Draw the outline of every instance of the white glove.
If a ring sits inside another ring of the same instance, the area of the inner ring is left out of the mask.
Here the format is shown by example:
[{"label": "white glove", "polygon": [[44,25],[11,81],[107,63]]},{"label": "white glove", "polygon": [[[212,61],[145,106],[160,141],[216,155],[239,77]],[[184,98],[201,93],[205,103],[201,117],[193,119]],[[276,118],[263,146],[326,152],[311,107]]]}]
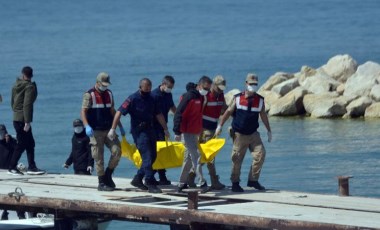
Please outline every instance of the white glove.
[{"label": "white glove", "polygon": [[218,136],[221,134],[222,130],[222,126],[220,125],[218,125],[215,132],[215,135]]},{"label": "white glove", "polygon": [[31,127],[30,123],[25,123],[24,130],[26,132],[28,132],[29,131]]},{"label": "white glove", "polygon": [[181,135],[175,135],[175,141],[181,141]]},{"label": "white glove", "polygon": [[92,166],[88,166],[87,169],[88,172],[92,173],[93,170]]},{"label": "white glove", "polygon": [[107,136],[111,141],[115,139],[114,138],[116,137],[116,134],[115,129],[110,129],[107,135]]},{"label": "white glove", "polygon": [[269,130],[267,133],[268,137],[268,142],[271,142],[272,140],[272,134]]},{"label": "white glove", "polygon": [[65,164],[63,164],[62,167],[66,169],[70,168],[69,167],[69,165]]}]

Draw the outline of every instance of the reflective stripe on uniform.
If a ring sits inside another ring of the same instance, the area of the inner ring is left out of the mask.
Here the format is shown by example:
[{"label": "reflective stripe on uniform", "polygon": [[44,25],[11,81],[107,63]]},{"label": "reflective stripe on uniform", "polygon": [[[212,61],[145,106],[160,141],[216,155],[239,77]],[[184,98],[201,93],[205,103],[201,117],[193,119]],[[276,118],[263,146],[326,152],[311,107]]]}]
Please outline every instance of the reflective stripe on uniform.
[{"label": "reflective stripe on uniform", "polygon": [[[246,105],[241,105],[240,101],[240,97],[236,97],[236,108],[239,109],[247,111],[248,110],[248,106]],[[252,106],[250,111],[255,112],[260,112],[262,108],[263,104],[263,99],[260,98],[259,101],[260,99],[258,107],[256,107]]]},{"label": "reflective stripe on uniform", "polygon": [[201,117],[205,120],[207,120],[213,122],[217,122],[218,120],[218,118],[209,117],[209,116],[204,115]]},{"label": "reflective stripe on uniform", "polygon": [[222,106],[223,105],[223,101],[217,101],[213,102],[207,102],[207,106]]},{"label": "reflective stripe on uniform", "polygon": [[96,99],[95,91],[94,91],[90,93],[92,100],[92,104],[91,108],[95,109],[98,108],[111,108],[112,106],[112,96],[111,92],[107,91],[107,92],[109,95],[109,102],[105,104],[103,103],[99,103]]}]

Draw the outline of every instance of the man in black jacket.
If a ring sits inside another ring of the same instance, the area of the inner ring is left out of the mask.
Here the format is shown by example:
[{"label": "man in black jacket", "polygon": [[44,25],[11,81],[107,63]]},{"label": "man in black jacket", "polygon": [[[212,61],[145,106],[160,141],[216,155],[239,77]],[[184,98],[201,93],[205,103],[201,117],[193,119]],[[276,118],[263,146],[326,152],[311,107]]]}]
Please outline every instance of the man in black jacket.
[{"label": "man in black jacket", "polygon": [[84,128],[83,123],[80,119],[76,119],[73,121],[74,133],[72,140],[72,150],[63,167],[68,168],[72,163],[73,165],[75,174],[84,175],[91,175],[92,170],[94,165],[94,159],[92,158],[90,144],[90,139],[86,134]]},{"label": "man in black jacket", "polygon": [[16,82],[12,89],[11,105],[13,112],[13,125],[16,132],[17,144],[9,166],[8,174],[17,175],[23,175],[23,173],[17,169],[18,162],[21,157],[23,152],[26,151],[28,163],[28,169],[26,173],[32,175],[38,175],[45,174],[47,171],[37,168],[35,160],[35,141],[33,136],[31,124],[33,120],[33,106],[38,94],[36,82],[32,81],[33,75],[33,69],[28,66],[22,67],[22,76],[16,79]]},{"label": "man in black jacket", "polygon": [[[0,169],[8,169],[12,156],[14,153],[15,148],[17,144],[17,141],[10,135],[7,132],[6,126],[4,124],[0,124]],[[8,218],[8,214],[7,210],[3,210],[3,211],[0,218],[2,220],[7,220]],[[17,211],[17,216],[18,214],[19,219],[25,219],[25,213],[22,211]]]},{"label": "man in black jacket", "polygon": [[7,132],[5,125],[1,124],[0,125],[0,169],[8,169],[14,150],[17,143],[15,139],[10,135]]}]

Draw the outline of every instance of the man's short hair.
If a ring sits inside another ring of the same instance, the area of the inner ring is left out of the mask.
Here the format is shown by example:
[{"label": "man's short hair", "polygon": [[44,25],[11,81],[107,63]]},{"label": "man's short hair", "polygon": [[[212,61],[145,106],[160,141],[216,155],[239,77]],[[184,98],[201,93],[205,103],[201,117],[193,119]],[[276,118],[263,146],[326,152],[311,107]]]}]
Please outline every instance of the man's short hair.
[{"label": "man's short hair", "polygon": [[192,82],[188,82],[186,85],[186,91],[190,91],[191,90],[196,89],[197,85],[197,84]]},{"label": "man's short hair", "polygon": [[212,84],[212,80],[207,76],[203,76],[200,78],[198,83],[201,84],[207,83],[208,84]]},{"label": "man's short hair", "polygon": [[166,83],[171,83],[173,86],[175,83],[175,81],[173,77],[169,75],[167,75],[163,78],[162,83],[168,84]]},{"label": "man's short hair", "polygon": [[33,70],[30,66],[26,66],[22,68],[22,74],[29,78],[32,78],[33,76]]},{"label": "man's short hair", "polygon": [[152,84],[151,80],[148,78],[142,78],[139,82],[139,86],[141,87],[143,82],[147,81],[146,82],[151,86]]}]

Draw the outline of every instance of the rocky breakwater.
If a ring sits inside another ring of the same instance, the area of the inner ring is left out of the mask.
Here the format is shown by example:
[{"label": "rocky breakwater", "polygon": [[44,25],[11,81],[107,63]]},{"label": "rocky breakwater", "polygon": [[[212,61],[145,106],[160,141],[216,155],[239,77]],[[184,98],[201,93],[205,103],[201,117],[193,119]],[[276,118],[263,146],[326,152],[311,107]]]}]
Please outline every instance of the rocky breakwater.
[{"label": "rocky breakwater", "polygon": [[351,118],[359,117],[372,118],[380,118],[380,64],[370,61],[360,65],[349,55],[338,55],[333,57],[324,65],[316,69],[304,65],[298,73],[287,73],[279,72],[270,77],[260,88],[258,93],[264,97],[266,109],[269,115],[274,116],[284,116],[305,115],[318,118],[330,118],[334,117]]}]

